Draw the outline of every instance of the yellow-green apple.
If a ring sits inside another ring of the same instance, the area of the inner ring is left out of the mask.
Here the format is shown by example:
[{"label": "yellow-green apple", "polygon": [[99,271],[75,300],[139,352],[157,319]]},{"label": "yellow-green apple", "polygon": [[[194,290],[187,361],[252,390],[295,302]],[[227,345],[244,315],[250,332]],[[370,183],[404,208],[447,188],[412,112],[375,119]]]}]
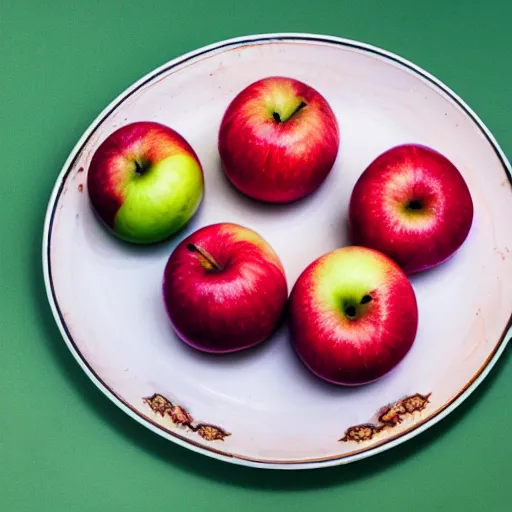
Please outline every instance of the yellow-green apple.
[{"label": "yellow-green apple", "polygon": [[346,385],[357,385],[375,381],[389,372],[404,358],[415,340],[418,323],[418,309],[414,291],[406,275],[396,263],[382,253],[364,247],[350,246],[335,250],[317,259],[306,268],[295,283],[290,298],[291,333],[294,346],[298,354],[308,368],[316,375],[332,383]]},{"label": "yellow-green apple", "polygon": [[329,104],[320,93],[308,85],[294,79],[285,77],[268,77],[251,84],[237,95],[228,107],[222,120],[219,132],[218,147],[224,171],[233,185],[243,193],[255,199],[267,202],[282,203],[297,200],[315,191],[327,177],[336,159],[339,143],[339,133],[337,120]]},{"label": "yellow-green apple", "polygon": [[369,247],[381,251],[396,261],[409,274],[432,267],[446,260],[458,250],[468,236],[473,220],[473,203],[467,184],[458,170],[445,156],[430,148],[415,144],[406,144],[389,149],[374,160],[358,179],[351,196],[349,211],[349,224],[352,243]]},{"label": "yellow-green apple", "polygon": [[94,153],[89,167],[87,180],[89,196],[94,209],[107,226],[119,237],[132,243],[152,243],[166,239],[184,226],[195,213],[203,197],[204,183],[202,167],[194,150],[184,138],[170,127],[154,122],[135,122],[118,129],[105,139]]},{"label": "yellow-green apple", "polygon": [[169,318],[179,337],[188,344],[200,350],[215,353],[233,352],[258,344],[270,336],[280,323],[288,296],[285,272],[278,256],[271,246],[255,231],[236,224],[222,223],[206,226],[196,231],[182,241],[171,254],[165,267],[163,283],[163,295]]}]

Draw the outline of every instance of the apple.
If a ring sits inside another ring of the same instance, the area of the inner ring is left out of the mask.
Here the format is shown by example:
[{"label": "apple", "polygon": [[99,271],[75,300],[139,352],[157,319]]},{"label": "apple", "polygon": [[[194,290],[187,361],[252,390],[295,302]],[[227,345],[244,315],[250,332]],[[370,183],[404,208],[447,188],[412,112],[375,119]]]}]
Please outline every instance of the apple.
[{"label": "apple", "polygon": [[298,354],[307,367],[319,377],[332,383],[353,386],[375,381],[391,371],[405,356],[415,340],[418,323],[418,310],[414,291],[406,275],[396,263],[378,251],[362,247],[350,246],[335,250],[320,257],[308,266],[295,283],[290,298],[290,322],[293,344]]},{"label": "apple", "polygon": [[202,351],[216,353],[233,352],[256,345],[270,336],[280,323],[288,297],[287,284],[283,267],[277,254],[261,236],[251,229],[233,223],[221,223],[207,226],[196,231],[182,241],[171,254],[165,267],[163,283],[163,297],[170,320],[179,337],[188,344]]},{"label": "apple", "polygon": [[409,274],[433,267],[446,260],[458,250],[468,236],[473,220],[473,202],[467,185],[459,171],[445,156],[430,148],[416,144],[404,144],[390,149],[377,157],[361,175],[352,192],[349,209],[349,228],[352,243],[369,247],[381,251],[393,259]]},{"label": "apple", "polygon": [[227,177],[237,189],[251,198],[272,203],[285,203],[300,199],[314,192],[322,183],[331,171],[337,155],[339,143],[339,133],[337,120],[330,106],[321,94],[311,87],[295,79],[284,77],[268,77],[251,84],[237,95],[225,111],[219,131],[218,146],[223,168]]},{"label": "apple", "polygon": [[204,189],[204,179],[201,165],[193,149],[183,137],[171,128],[155,122],[134,122],[115,131],[102,142],[92,157],[87,176],[88,193],[94,210],[115,235],[127,241],[141,244],[162,241],[181,229],[192,217],[201,203]]}]

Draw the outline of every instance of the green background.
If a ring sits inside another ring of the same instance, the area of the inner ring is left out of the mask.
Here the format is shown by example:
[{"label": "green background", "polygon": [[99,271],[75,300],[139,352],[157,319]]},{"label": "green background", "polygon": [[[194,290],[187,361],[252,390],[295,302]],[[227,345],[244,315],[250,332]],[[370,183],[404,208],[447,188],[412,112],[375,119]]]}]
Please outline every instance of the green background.
[{"label": "green background", "polygon": [[40,249],[44,212],[54,181],[69,152],[99,111],[136,79],[179,54],[228,37],[261,32],[296,31],[330,34],[361,40],[400,54],[430,71],[463,97],[483,119],[508,155],[512,155],[512,70],[510,59],[510,2],[449,0],[412,1],[268,0],[232,2],[227,0],[135,1],[108,0],[26,2],[0,0],[0,324],[0,511],[139,511],[270,510],[303,511],[322,508],[343,511],[403,510],[408,511],[510,511],[512,367],[509,349],[484,383],[455,413],[419,437],[377,457],[343,467],[303,472],[276,472],[237,467],[196,455],[156,436],[120,412],[89,381],[67,351],[50,314],[42,281]]}]

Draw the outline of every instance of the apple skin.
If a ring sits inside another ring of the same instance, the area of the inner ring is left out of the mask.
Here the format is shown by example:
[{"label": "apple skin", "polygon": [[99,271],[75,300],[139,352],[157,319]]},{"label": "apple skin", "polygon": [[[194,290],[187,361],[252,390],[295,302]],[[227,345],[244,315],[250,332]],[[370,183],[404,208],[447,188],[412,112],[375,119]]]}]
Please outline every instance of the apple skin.
[{"label": "apple skin", "polygon": [[410,275],[442,263],[456,252],[468,236],[473,220],[473,202],[467,185],[457,168],[444,156],[431,148],[415,144],[405,144],[390,149],[377,157],[361,175],[352,192],[349,209],[349,226],[351,242],[379,250],[393,259]]},{"label": "apple skin", "polygon": [[164,125],[153,122],[135,122],[122,127],[106,138],[94,153],[89,167],[87,181],[89,197],[94,210],[115,235],[129,242],[143,244],[158,242],[168,238],[182,228],[192,217],[200,205],[204,191],[204,179],[201,165],[192,147],[179,133]]},{"label": "apple skin", "polygon": [[223,168],[227,177],[237,189],[253,199],[273,203],[286,203],[300,199],[314,192],[328,176],[336,159],[339,143],[339,132],[337,120],[330,106],[321,94],[309,86],[295,79],[284,77],[268,77],[251,84],[237,95],[228,107],[223,117],[219,131],[218,146]]},{"label": "apple skin", "polygon": [[181,339],[198,350],[214,353],[228,353],[254,346],[267,338],[274,332],[283,316],[288,296],[285,272],[278,256],[269,244],[253,230],[236,224],[222,223],[207,226],[195,231],[178,245],[169,258],[164,272],[163,287],[164,302],[172,325]]},{"label": "apple skin", "polygon": [[349,246],[331,252],[317,259],[306,268],[294,285],[289,302],[291,332],[294,348],[306,366],[319,377],[334,384],[351,386],[364,384],[377,380],[392,370],[405,356],[415,340],[418,324],[418,310],[414,291],[407,277],[397,264],[383,254],[368,248]]}]

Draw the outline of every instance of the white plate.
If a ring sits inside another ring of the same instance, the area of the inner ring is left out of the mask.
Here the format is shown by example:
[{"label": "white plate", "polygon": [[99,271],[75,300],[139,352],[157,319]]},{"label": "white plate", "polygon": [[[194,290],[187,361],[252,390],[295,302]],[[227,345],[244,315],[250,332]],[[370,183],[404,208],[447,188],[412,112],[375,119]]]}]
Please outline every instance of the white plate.
[{"label": "white plate", "polygon": [[[488,129],[462,100],[427,72],[397,56],[368,45],[332,37],[292,34],[244,37],[215,44],[172,60],[131,86],[100,114],[77,144],[59,176],[49,204],[44,233],[43,261],[48,297],[64,339],[84,371],[107,396],[133,418],[165,438],[204,454],[235,463],[272,468],[310,468],[346,463],[386,450],[427,429],[459,405],[483,380],[504,349],[510,335],[512,296],[512,190],[509,164]],[[290,287],[307,264],[320,255],[346,243],[345,226],[348,200],[354,183],[366,166],[381,152],[403,142],[421,143],[437,149],[453,161],[466,179],[474,200],[475,220],[469,237],[457,255],[444,265],[413,278],[420,311],[419,333],[412,349],[395,371],[373,385],[349,389],[326,384],[308,373],[292,351],[285,327],[265,344],[245,352],[220,357],[198,353],[177,340],[166,317],[161,296],[161,277],[167,257],[180,239],[201,226],[222,221],[237,222],[259,231],[277,250],[285,266]],[[263,206],[247,200],[230,186],[222,173],[217,152],[217,133],[223,112],[234,95],[251,82],[268,75],[286,75],[305,81],[320,91],[332,105],[340,124],[341,142],[337,163],[324,185],[312,197],[288,206]],[[120,126],[139,120],[156,120],[177,129],[194,147],[205,169],[206,193],[202,208],[181,236],[161,245],[142,248],[121,243],[108,234],[92,215],[85,188],[88,164],[99,143]],[[179,425],[182,410],[174,406],[182,407],[192,416],[188,425]]]}]

